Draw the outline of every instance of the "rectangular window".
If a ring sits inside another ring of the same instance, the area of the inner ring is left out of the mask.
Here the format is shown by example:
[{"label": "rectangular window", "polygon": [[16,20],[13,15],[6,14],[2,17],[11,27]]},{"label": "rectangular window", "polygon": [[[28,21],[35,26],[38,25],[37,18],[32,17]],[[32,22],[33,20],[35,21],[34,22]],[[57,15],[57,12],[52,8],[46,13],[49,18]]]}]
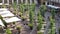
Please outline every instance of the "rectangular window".
[{"label": "rectangular window", "polygon": [[22,3],[21,2],[21,0],[18,0],[18,4]]},{"label": "rectangular window", "polygon": [[12,0],[9,0],[9,4],[12,4]]}]

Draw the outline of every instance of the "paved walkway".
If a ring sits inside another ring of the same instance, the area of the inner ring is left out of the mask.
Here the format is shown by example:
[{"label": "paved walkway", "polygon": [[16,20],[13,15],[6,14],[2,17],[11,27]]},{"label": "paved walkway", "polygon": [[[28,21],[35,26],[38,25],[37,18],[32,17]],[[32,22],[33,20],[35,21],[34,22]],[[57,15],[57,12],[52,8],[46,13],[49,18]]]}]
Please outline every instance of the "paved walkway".
[{"label": "paved walkway", "polygon": [[44,33],[44,34],[48,34],[50,23],[49,18],[51,15],[51,13],[50,12],[46,12],[45,15],[46,27]]}]

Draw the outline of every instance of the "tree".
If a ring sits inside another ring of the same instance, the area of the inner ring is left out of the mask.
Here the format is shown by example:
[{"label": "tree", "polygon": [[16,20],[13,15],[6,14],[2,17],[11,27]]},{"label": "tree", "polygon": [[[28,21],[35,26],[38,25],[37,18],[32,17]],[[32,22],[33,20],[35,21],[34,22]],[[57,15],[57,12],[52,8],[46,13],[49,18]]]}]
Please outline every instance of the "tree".
[{"label": "tree", "polygon": [[16,16],[18,12],[17,13],[18,9],[17,11],[17,6],[16,1],[12,6],[15,12],[14,13]]},{"label": "tree", "polygon": [[34,12],[32,11],[30,11],[29,14],[30,23],[33,23],[34,21]]},{"label": "tree", "polygon": [[45,5],[41,5],[40,10],[42,16],[44,17],[44,15],[47,9]]},{"label": "tree", "polygon": [[54,12],[56,12],[55,9],[53,9],[51,10],[52,18],[54,18],[56,13]]},{"label": "tree", "polygon": [[12,34],[11,30],[8,28],[6,30],[6,34]]},{"label": "tree", "polygon": [[55,27],[55,21],[52,17],[51,15],[50,20],[50,27],[49,34],[55,34],[55,30],[54,25]]},{"label": "tree", "polygon": [[38,20],[38,28],[37,26],[38,30],[41,30],[43,22],[43,18],[40,11],[39,13],[38,11],[38,18],[37,16]]}]

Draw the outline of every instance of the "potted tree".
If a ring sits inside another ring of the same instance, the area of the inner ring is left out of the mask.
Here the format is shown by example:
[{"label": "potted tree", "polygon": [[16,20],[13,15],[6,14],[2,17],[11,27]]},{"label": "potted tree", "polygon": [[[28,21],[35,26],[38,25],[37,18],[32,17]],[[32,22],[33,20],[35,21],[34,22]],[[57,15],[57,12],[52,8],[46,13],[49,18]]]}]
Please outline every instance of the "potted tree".
[{"label": "potted tree", "polygon": [[17,26],[17,28],[18,34],[20,34],[21,26]]},{"label": "potted tree", "polygon": [[32,25],[31,23],[27,25],[29,26],[32,31],[33,27],[33,24]]},{"label": "potted tree", "polygon": [[6,30],[6,34],[12,34],[11,30],[9,29],[11,28],[7,28]]}]

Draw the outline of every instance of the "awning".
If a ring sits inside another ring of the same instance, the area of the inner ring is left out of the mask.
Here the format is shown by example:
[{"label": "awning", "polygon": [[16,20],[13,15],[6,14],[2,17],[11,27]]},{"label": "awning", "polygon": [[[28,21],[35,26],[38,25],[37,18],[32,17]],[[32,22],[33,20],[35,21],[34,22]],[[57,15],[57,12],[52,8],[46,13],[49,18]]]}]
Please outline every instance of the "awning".
[{"label": "awning", "polygon": [[3,26],[4,26],[4,25],[1,19],[0,20],[0,25]]},{"label": "awning", "polygon": [[4,19],[6,23],[17,22],[17,21],[21,21],[22,20],[16,17],[12,17],[10,18],[2,18]]},{"label": "awning", "polygon": [[51,5],[47,5],[48,7],[56,9],[60,9],[60,7],[55,6]]}]

